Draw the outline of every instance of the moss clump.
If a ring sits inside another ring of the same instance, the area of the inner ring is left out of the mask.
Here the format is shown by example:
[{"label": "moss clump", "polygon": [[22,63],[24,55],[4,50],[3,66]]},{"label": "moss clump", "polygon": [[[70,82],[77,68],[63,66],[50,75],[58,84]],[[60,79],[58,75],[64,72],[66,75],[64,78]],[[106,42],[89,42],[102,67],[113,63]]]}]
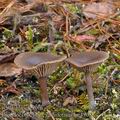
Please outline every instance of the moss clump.
[{"label": "moss clump", "polygon": [[72,89],[76,87],[76,85],[75,81],[73,77],[71,77],[66,80],[67,87]]},{"label": "moss clump", "polygon": [[17,115],[18,114],[22,111],[20,108],[15,108],[14,111]]},{"label": "moss clump", "polygon": [[31,102],[29,100],[25,99],[21,99],[20,102],[20,106],[23,107],[28,107],[29,106]]},{"label": "moss clump", "polygon": [[0,111],[2,111],[4,107],[4,104],[2,103],[0,103]]},{"label": "moss clump", "polygon": [[36,115],[37,118],[41,120],[44,120],[45,117],[44,112],[37,112]]},{"label": "moss clump", "polygon": [[54,114],[55,118],[58,118],[56,119],[61,118],[61,120],[67,120],[71,118],[72,116],[71,111],[65,108],[61,108],[57,110],[56,110]]}]

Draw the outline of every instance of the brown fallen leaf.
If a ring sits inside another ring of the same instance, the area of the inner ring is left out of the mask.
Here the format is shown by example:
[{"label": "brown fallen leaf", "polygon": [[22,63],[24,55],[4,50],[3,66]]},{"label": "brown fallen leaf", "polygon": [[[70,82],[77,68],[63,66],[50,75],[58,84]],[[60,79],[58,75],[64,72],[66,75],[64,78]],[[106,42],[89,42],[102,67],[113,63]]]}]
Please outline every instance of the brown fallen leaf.
[{"label": "brown fallen leaf", "polygon": [[55,85],[53,88],[53,92],[56,96],[58,93],[62,88],[62,87]]},{"label": "brown fallen leaf", "polygon": [[10,85],[12,86],[9,86],[0,91],[0,95],[2,95],[6,93],[12,93],[18,95],[20,94],[19,88],[18,90],[15,85]]},{"label": "brown fallen leaf", "polygon": [[98,17],[104,17],[108,16],[112,14],[114,14],[115,7],[111,4],[107,2],[100,2],[98,3],[94,2],[92,3],[88,3],[87,5],[83,10],[84,15],[89,18],[93,18],[94,19]]},{"label": "brown fallen leaf", "polygon": [[86,50],[90,50],[93,48],[89,48],[91,47],[85,45],[84,43],[87,42],[91,42],[92,43],[96,41],[96,38],[94,36],[90,35],[79,35],[75,36],[71,35],[65,35],[64,38],[66,40],[72,41],[73,42],[79,44],[82,49]]},{"label": "brown fallen leaf", "polygon": [[77,103],[77,101],[75,97],[73,96],[66,98],[63,104],[63,106],[67,106],[68,104],[72,104]]},{"label": "brown fallen leaf", "polygon": [[120,80],[114,80],[114,83],[119,84],[120,84]]},{"label": "brown fallen leaf", "polygon": [[74,40],[73,41],[79,42],[90,41],[95,41],[96,38],[94,36],[90,35],[78,35],[76,36],[72,36],[70,37]]},{"label": "brown fallen leaf", "polygon": [[0,79],[0,86],[7,86],[7,84],[5,80]]},{"label": "brown fallen leaf", "polygon": [[97,39],[97,40],[95,44],[95,48],[97,48],[102,44],[106,42],[108,38],[109,40],[110,36],[106,35],[100,35]]}]

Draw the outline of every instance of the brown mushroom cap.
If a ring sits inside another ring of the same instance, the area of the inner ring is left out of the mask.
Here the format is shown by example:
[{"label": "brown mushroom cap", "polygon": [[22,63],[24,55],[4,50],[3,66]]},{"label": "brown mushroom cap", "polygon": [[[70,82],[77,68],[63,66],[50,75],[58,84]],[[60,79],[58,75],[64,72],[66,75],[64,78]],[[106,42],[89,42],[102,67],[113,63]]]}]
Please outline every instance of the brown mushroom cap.
[{"label": "brown mushroom cap", "polygon": [[3,53],[5,54],[0,53],[0,64],[8,62],[13,62],[14,60],[14,59],[18,53]]},{"label": "brown mushroom cap", "polygon": [[26,53],[22,53],[17,56],[14,61],[16,65],[17,65],[22,68],[30,72],[31,74],[31,72],[35,74],[37,78],[38,77],[44,77],[50,74],[54,71],[57,66],[57,64],[63,61],[66,57],[67,56],[60,57],[62,56],[55,56],[48,53],[38,53],[28,52],[24,52]]},{"label": "brown mushroom cap", "polygon": [[91,52],[87,52],[77,53],[71,57],[67,59],[66,60],[66,61],[80,70],[92,69],[98,65],[106,60],[109,56],[109,54],[105,52],[101,51],[89,51]]},{"label": "brown mushroom cap", "polygon": [[17,66],[13,63],[2,63],[4,64],[0,64],[0,76],[8,77],[11,76],[17,75],[21,73],[22,69]]}]

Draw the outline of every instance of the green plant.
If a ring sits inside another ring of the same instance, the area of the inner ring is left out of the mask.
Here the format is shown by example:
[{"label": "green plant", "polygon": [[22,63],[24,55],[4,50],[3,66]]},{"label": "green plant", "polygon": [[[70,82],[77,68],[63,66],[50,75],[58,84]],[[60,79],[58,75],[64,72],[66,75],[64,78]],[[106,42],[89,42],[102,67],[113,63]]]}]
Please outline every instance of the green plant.
[{"label": "green plant", "polygon": [[69,77],[66,81],[67,86],[72,89],[76,87],[76,85],[75,81],[73,77]]},{"label": "green plant", "polygon": [[4,28],[3,35],[6,39],[11,38],[13,34],[12,31],[6,28]]},{"label": "green plant", "polygon": [[28,26],[28,31],[26,31],[26,37],[28,42],[28,46],[30,50],[33,48],[33,38],[34,34],[32,29],[31,26]]}]

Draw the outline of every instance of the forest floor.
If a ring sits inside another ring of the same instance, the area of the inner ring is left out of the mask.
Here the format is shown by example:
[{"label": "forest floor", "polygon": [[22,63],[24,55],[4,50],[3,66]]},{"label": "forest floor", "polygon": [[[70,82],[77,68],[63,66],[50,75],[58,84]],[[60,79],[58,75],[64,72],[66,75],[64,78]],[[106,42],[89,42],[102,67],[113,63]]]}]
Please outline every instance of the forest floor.
[{"label": "forest floor", "polygon": [[[33,0],[1,0],[0,3],[0,120],[120,120],[120,1],[95,2],[80,0],[81,1],[71,0],[69,2],[66,0],[57,1],[49,0],[43,3],[39,0],[31,1]],[[22,52],[30,51],[35,52],[50,52],[53,54],[64,55],[68,56],[76,52],[92,51],[96,51],[94,50],[103,51],[109,53],[109,58],[97,68],[97,69],[91,76],[93,80],[93,84],[94,94],[96,102],[96,107],[93,111],[89,109],[89,104],[85,81],[85,74],[73,68],[70,68],[66,63],[62,63],[53,74],[49,76],[47,81],[48,87],[48,91],[50,102],[48,106],[44,107],[42,106],[38,81],[34,76],[23,75],[22,73],[13,69],[16,75],[9,76],[1,75],[5,68],[6,73],[9,73],[8,67],[13,67],[8,64],[13,62],[16,55]],[[7,64],[7,66],[2,66],[3,64]],[[5,56],[3,60],[3,55]]]}]

